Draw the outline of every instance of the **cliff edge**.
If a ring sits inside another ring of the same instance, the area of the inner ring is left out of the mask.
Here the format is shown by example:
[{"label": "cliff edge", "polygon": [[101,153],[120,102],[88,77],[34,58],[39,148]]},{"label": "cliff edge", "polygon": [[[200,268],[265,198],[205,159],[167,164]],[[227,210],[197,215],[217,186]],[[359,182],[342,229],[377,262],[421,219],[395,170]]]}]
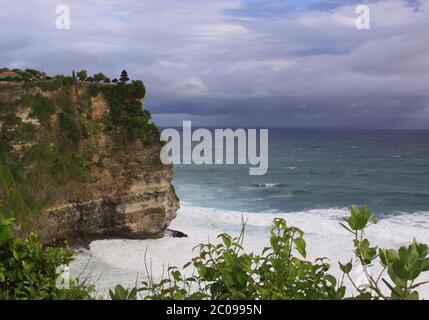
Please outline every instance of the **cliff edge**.
[{"label": "cliff edge", "polygon": [[66,240],[72,243],[110,237],[143,238],[161,237],[176,214],[179,204],[172,182],[173,174],[172,167],[161,164],[159,156],[162,145],[159,139],[159,131],[150,121],[150,113],[142,108],[145,89],[142,82],[110,84],[96,84],[80,83],[68,77],[34,83],[0,84],[0,214],[17,219],[16,233],[23,234],[33,231],[39,232],[45,242],[51,243]]}]

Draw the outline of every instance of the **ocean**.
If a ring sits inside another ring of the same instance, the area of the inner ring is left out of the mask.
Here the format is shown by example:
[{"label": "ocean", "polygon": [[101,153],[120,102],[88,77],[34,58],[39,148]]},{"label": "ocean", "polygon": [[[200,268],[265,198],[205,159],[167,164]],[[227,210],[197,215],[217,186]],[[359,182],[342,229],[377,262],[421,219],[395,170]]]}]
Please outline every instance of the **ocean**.
[{"label": "ocean", "polygon": [[[193,256],[192,248],[200,242],[216,241],[216,235],[225,232],[235,234],[239,232],[243,218],[247,221],[245,250],[257,252],[267,245],[271,222],[276,217],[283,217],[291,224],[304,230],[308,244],[309,259],[325,257],[331,258],[334,274],[339,275],[337,261],[347,262],[352,256],[353,243],[349,235],[338,223],[348,215],[350,204],[367,205],[376,213],[379,223],[368,230],[368,238],[379,246],[396,248],[414,239],[429,244],[429,130],[355,130],[333,129],[269,129],[269,170],[265,176],[250,176],[247,165],[175,165],[174,184],[182,205],[170,228],[186,232],[190,237],[181,239],[167,238],[156,240],[102,240],[91,243],[90,250],[79,249],[76,260],[71,266],[73,275],[85,274],[95,281],[101,294],[105,294],[107,289],[118,283],[130,286],[144,279],[147,266],[155,277],[159,277],[169,265],[182,265]],[[360,277],[358,270],[355,277]]]}]

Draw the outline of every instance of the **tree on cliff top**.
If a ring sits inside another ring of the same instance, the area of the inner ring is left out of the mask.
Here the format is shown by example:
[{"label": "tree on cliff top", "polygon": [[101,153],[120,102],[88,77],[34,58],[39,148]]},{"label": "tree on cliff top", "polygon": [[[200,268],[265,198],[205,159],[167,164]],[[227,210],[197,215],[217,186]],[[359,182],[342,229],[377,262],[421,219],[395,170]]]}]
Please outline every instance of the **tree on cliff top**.
[{"label": "tree on cliff top", "polygon": [[126,70],[124,70],[121,72],[120,81],[123,82],[128,82],[130,80],[128,76],[128,74]]},{"label": "tree on cliff top", "polygon": [[95,73],[93,77],[95,82],[101,82],[107,79],[107,77],[102,73],[97,73],[96,75]]},{"label": "tree on cliff top", "polygon": [[84,81],[88,78],[88,75],[86,70],[82,70],[77,73],[77,78],[78,76],[79,80],[83,82]]}]

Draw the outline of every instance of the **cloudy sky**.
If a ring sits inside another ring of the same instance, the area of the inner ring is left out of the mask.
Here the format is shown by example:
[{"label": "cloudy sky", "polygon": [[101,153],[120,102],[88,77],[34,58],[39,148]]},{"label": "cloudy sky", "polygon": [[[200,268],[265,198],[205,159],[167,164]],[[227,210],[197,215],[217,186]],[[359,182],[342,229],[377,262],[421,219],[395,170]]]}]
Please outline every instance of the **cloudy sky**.
[{"label": "cloudy sky", "polygon": [[[133,79],[143,79],[149,91],[144,105],[152,111],[156,123],[163,125],[177,125],[183,120],[192,120],[196,125],[261,127],[276,126],[340,126],[386,128],[429,128],[429,0],[386,0],[380,1],[326,0],[69,0],[0,0],[0,65],[23,68],[30,67],[39,69],[43,58],[45,70],[52,74],[70,74],[72,70],[87,69],[92,73],[102,71],[114,78],[125,68]],[[359,3],[368,5],[371,13],[371,30],[359,30],[355,27],[356,7]],[[57,30],[56,25],[56,7],[63,4],[70,6],[71,30]]]}]

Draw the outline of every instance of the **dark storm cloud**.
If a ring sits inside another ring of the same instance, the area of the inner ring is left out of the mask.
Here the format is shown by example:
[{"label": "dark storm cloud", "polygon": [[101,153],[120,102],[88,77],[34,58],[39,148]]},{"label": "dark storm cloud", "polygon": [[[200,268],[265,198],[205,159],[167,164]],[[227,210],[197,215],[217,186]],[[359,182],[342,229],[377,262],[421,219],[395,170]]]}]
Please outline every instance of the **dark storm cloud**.
[{"label": "dark storm cloud", "polygon": [[[0,30],[0,65],[37,68],[42,65],[47,72],[70,74],[73,69],[85,68],[92,72],[102,71],[115,78],[124,67],[132,77],[144,80],[148,88],[145,106],[151,110],[157,123],[164,125],[177,125],[183,120],[194,120],[197,125],[264,126],[345,126],[368,127],[429,127],[429,42],[427,36],[429,29],[429,2],[391,0],[385,1],[315,1],[309,0],[291,1],[269,0],[259,1],[231,0],[209,1],[187,0],[180,1],[162,0],[116,0],[70,1],[71,17],[71,29],[63,32],[55,28],[55,6],[64,3],[56,0],[8,1],[0,0],[2,26]],[[371,29],[362,31],[355,28],[356,6],[359,2],[370,6],[372,21]]]}]

